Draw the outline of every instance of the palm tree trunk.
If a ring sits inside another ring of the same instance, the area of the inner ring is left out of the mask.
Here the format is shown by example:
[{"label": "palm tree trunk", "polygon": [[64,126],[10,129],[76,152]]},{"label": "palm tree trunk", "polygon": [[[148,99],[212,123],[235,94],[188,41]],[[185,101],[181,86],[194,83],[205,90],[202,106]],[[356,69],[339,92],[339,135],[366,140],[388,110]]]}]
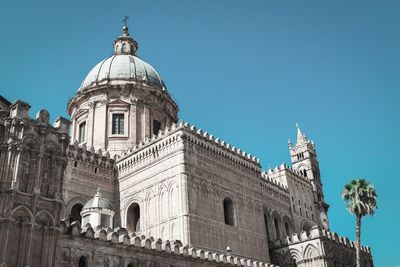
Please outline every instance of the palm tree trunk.
[{"label": "palm tree trunk", "polygon": [[360,258],[361,239],[361,216],[356,216],[356,261],[357,267],[361,267]]}]

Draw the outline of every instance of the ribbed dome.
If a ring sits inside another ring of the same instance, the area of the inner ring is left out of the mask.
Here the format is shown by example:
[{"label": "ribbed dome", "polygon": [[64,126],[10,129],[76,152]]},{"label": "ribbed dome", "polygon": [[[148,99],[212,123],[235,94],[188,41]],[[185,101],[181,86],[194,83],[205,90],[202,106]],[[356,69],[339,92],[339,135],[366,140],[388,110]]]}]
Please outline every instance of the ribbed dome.
[{"label": "ribbed dome", "polygon": [[158,73],[157,73],[153,67],[136,56],[128,54],[116,54],[118,55],[113,55],[103,60],[99,63],[91,70],[82,83],[79,90],[102,84],[123,84],[137,82],[145,83],[160,89],[165,90],[165,85]]},{"label": "ribbed dome", "polygon": [[96,194],[94,198],[91,199],[83,206],[82,211],[89,209],[106,209],[113,210],[112,205],[109,200],[103,197],[99,189],[98,189]]},{"label": "ribbed dome", "polygon": [[79,91],[88,88],[96,86],[109,84],[114,85],[132,83],[142,83],[164,90],[166,89],[164,83],[159,75],[153,67],[136,56],[138,45],[136,41],[129,35],[128,28],[125,24],[122,34],[114,42],[114,54],[98,63],[88,74],[80,86]]}]

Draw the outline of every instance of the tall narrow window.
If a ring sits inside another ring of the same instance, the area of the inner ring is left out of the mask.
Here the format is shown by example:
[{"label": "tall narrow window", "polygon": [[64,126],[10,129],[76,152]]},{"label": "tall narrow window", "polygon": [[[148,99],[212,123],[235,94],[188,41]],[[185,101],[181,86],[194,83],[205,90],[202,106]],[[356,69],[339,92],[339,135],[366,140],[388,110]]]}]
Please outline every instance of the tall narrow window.
[{"label": "tall narrow window", "polygon": [[112,114],[112,134],[124,134],[124,114]]},{"label": "tall narrow window", "polygon": [[288,222],[286,222],[284,223],[286,235],[289,236],[290,232],[289,231],[289,226]]},{"label": "tall narrow window", "polygon": [[224,210],[224,216],[225,224],[232,226],[236,225],[235,224],[235,216],[234,212],[235,212],[233,203],[231,199],[229,198],[225,198],[223,202]]},{"label": "tall narrow window", "polygon": [[83,122],[79,124],[79,134],[78,139],[79,143],[83,143],[85,140],[85,134],[86,126],[86,122]]},{"label": "tall narrow window", "polygon": [[87,267],[88,265],[87,258],[84,256],[82,256],[79,260],[78,266],[81,267]]},{"label": "tall narrow window", "polygon": [[267,240],[270,240],[270,237],[268,227],[268,221],[267,216],[268,215],[264,214],[264,220],[265,228],[266,232]]},{"label": "tall narrow window", "polygon": [[140,230],[140,208],[138,204],[139,203],[132,203],[129,207],[127,213],[127,228],[129,232],[135,232]]},{"label": "tall narrow window", "polygon": [[100,223],[103,228],[106,228],[110,226],[110,216],[105,214],[101,214],[101,217],[100,218],[101,222]]},{"label": "tall narrow window", "polygon": [[159,121],[155,120],[153,120],[153,134],[156,135],[157,135],[161,128],[161,123]]},{"label": "tall narrow window", "polygon": [[78,203],[79,204],[75,204],[71,209],[70,216],[70,223],[74,222],[75,221],[79,221],[77,222],[82,223],[81,221],[81,217],[80,213],[82,209],[83,205]]},{"label": "tall narrow window", "polygon": [[279,226],[277,218],[274,218],[274,223],[276,235],[276,239],[280,239],[280,235]]}]

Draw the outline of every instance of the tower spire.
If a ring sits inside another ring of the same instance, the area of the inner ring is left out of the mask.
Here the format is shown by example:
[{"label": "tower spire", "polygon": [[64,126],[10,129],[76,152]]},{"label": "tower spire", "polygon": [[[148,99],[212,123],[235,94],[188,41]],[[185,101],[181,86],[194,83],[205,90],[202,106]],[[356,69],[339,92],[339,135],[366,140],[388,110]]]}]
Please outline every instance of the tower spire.
[{"label": "tower spire", "polygon": [[304,144],[306,141],[305,135],[302,132],[300,128],[298,123],[296,123],[297,133],[297,144]]}]

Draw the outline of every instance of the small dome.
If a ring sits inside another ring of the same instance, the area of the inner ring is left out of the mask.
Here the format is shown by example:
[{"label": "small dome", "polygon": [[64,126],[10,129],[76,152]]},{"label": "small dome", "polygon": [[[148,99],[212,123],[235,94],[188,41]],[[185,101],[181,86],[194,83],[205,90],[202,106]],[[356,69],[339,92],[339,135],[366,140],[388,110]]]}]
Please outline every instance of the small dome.
[{"label": "small dome", "polygon": [[111,202],[107,199],[103,197],[99,189],[98,188],[96,195],[91,199],[83,206],[82,211],[93,209],[104,209],[113,210]]},{"label": "small dome", "polygon": [[123,84],[141,82],[153,86],[162,90],[166,90],[165,85],[160,76],[152,66],[134,55],[126,54],[115,54],[103,60],[99,63],[91,70],[82,83],[79,90],[81,90],[95,86],[105,84]]}]

